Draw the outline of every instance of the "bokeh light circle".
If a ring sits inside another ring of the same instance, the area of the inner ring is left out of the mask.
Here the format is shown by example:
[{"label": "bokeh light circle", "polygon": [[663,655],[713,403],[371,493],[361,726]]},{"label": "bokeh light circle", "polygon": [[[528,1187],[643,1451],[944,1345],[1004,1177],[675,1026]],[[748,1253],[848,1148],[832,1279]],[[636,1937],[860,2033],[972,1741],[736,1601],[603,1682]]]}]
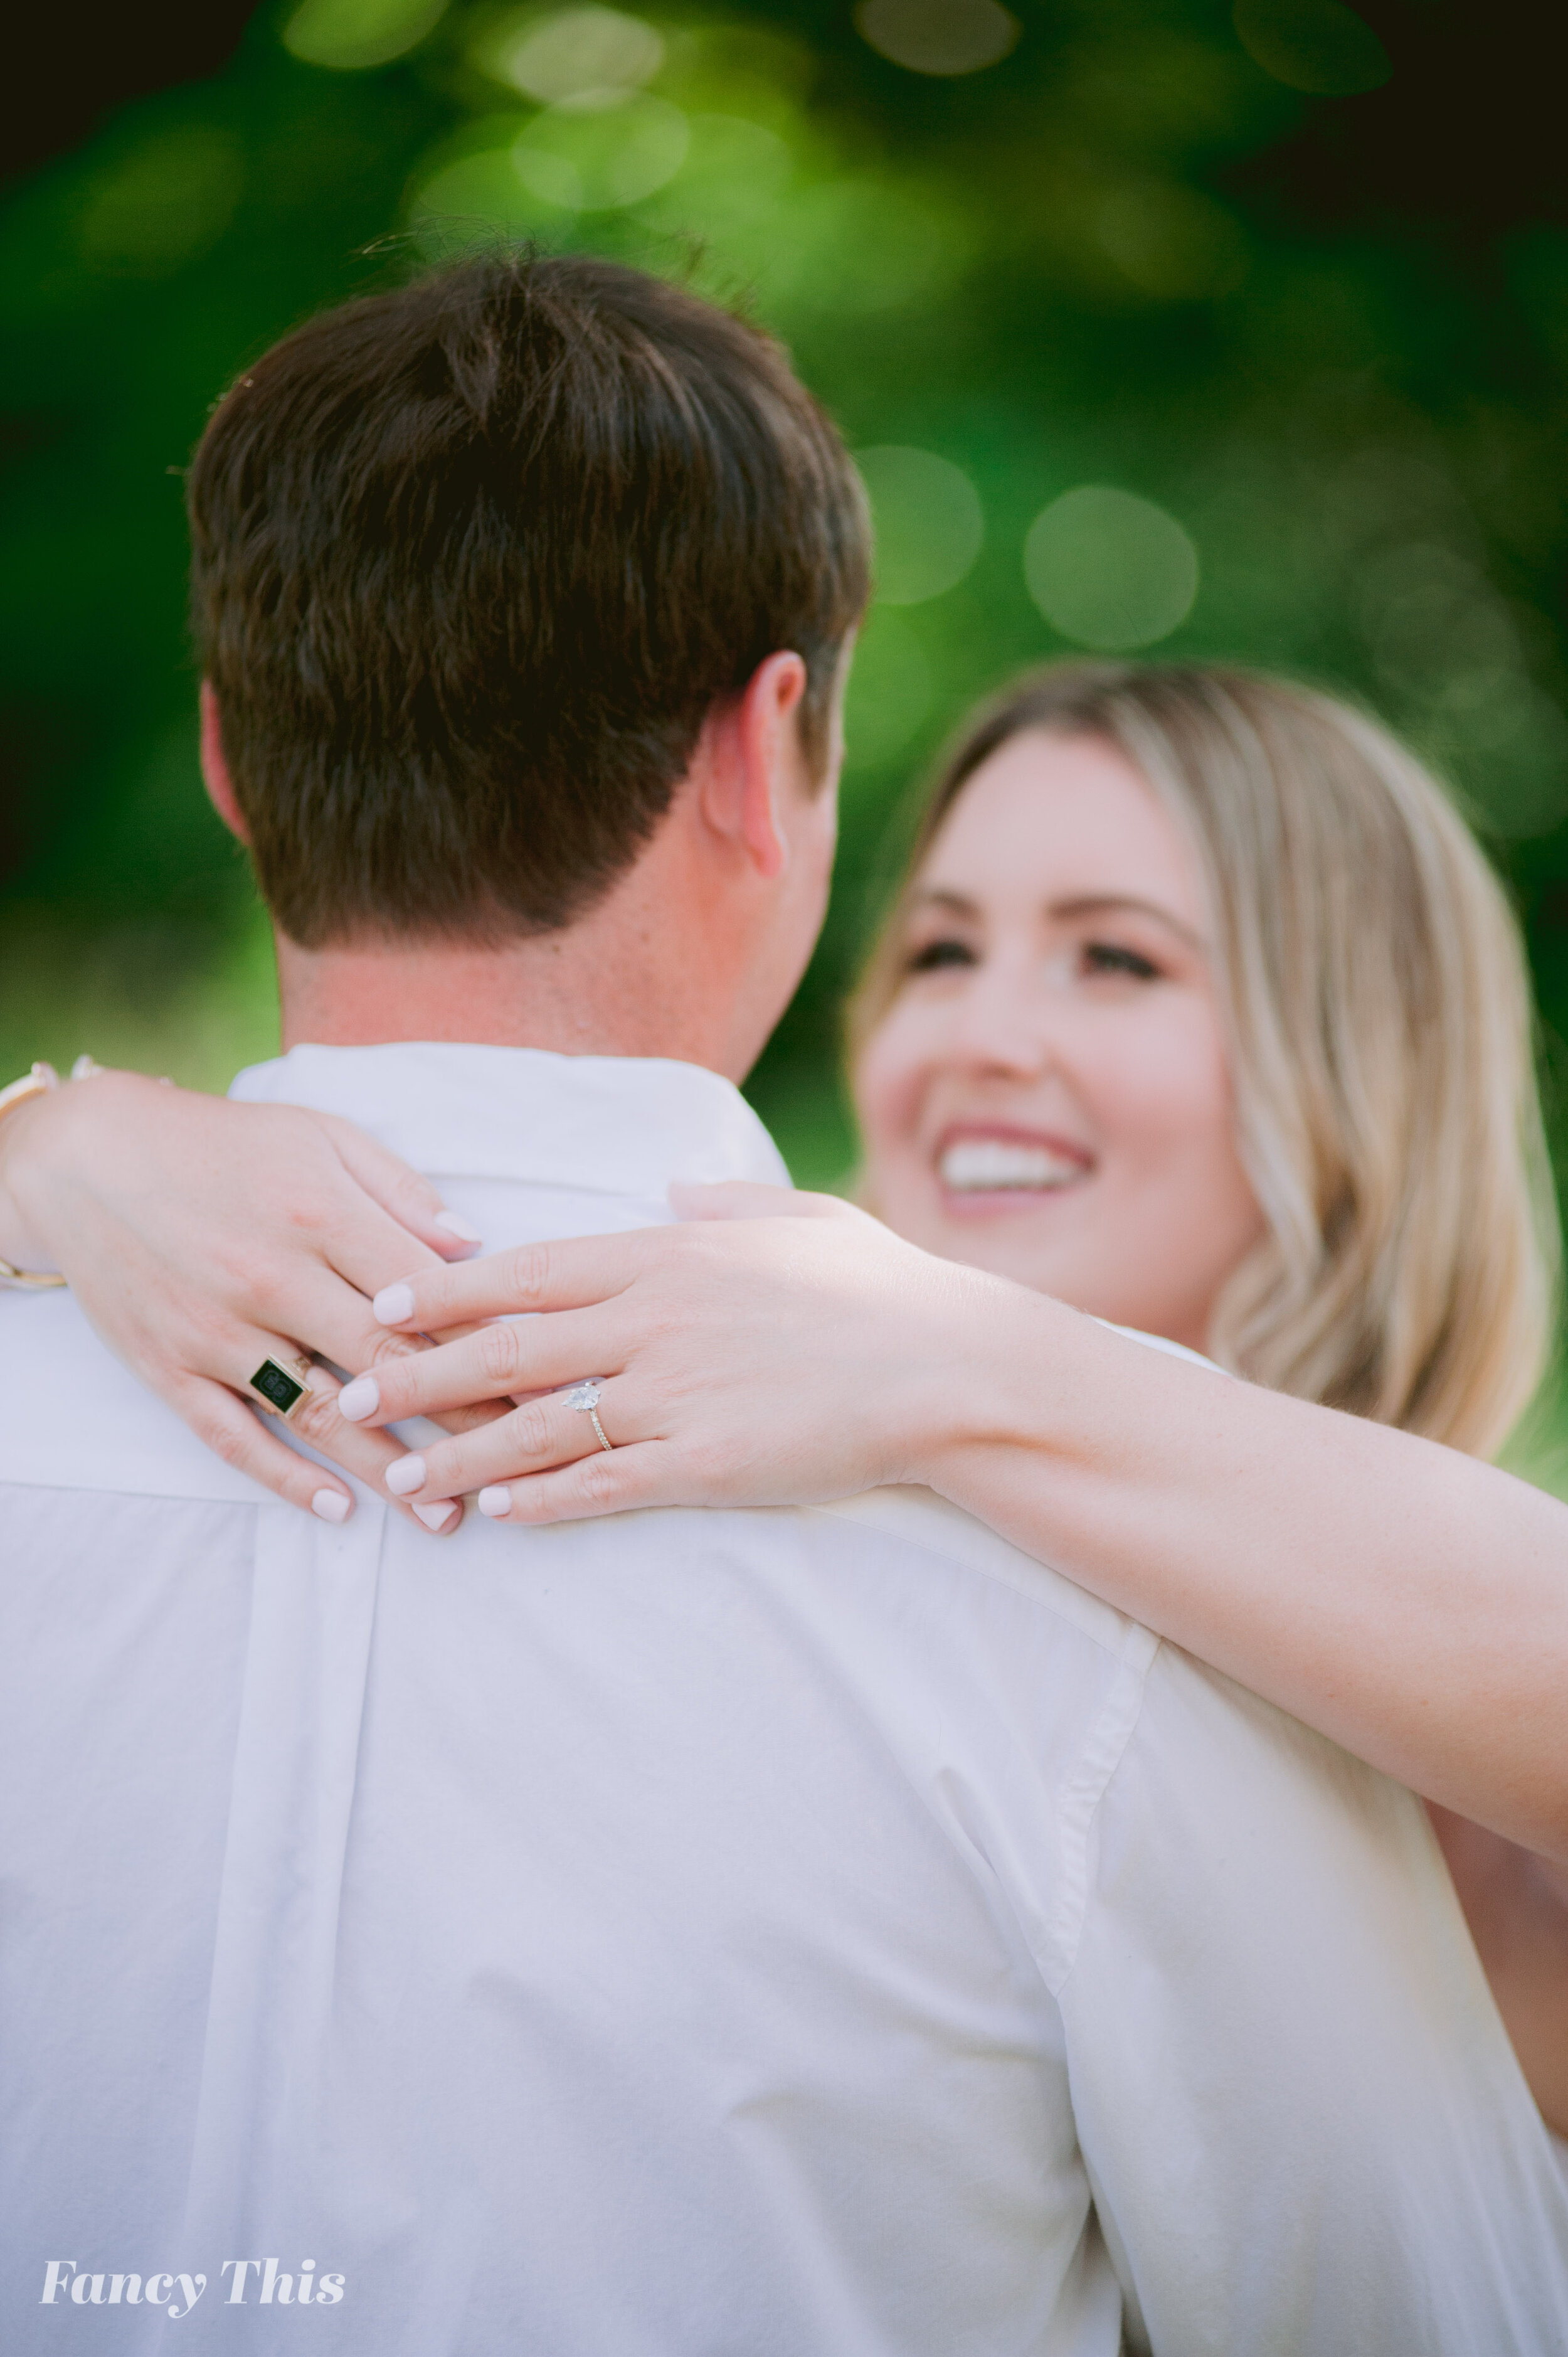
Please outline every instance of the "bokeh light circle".
[{"label": "bokeh light circle", "polygon": [[634,204],[663,187],[679,171],[688,150],[689,130],[685,115],[669,102],[648,94],[618,90],[588,91],[543,110],[521,133],[511,153],[520,179],[536,196],[570,212],[607,211]]},{"label": "bokeh light circle", "polygon": [[748,119],[714,113],[694,113],[688,117],[689,145],[681,168],[641,215],[651,226],[675,234],[724,235],[768,215],[791,178],[794,158],[787,143],[775,133]]},{"label": "bokeh light circle", "polygon": [[769,303],[787,316],[819,313],[865,318],[940,298],[960,275],[971,254],[967,221],[944,193],[913,182],[896,187],[864,173],[800,186],[789,198],[765,250],[757,253],[757,277]]},{"label": "bokeh light circle", "polygon": [[854,12],[856,28],[871,48],[906,70],[935,77],[956,77],[973,72],[1002,60],[1016,44],[1020,29],[1017,20],[996,0],[861,0]]},{"label": "bokeh light circle", "polygon": [[1391,76],[1391,62],[1377,34],[1343,0],[1235,0],[1233,21],[1239,40],[1256,64],[1274,79],[1294,89],[1318,95],[1355,95],[1380,87]]},{"label": "bokeh light circle", "polygon": [[567,9],[525,25],[522,30],[496,46],[493,70],[523,94],[547,103],[571,99],[589,91],[636,88],[651,80],[663,63],[664,43],[659,32],[639,19],[600,5]]},{"label": "bokeh light circle", "polygon": [[1176,520],[1155,503],[1112,486],[1084,485],[1062,495],[1036,517],[1026,537],[1024,560],[1027,588],[1047,621],[1069,640],[1099,651],[1123,651],[1155,643],[1176,630],[1191,609],[1198,587],[1199,563],[1193,542]]},{"label": "bokeh light circle", "polygon": [[302,61],[338,70],[355,70],[376,67],[404,55],[426,37],[445,12],[448,0],[305,0],[286,22],[282,37],[284,48]]},{"label": "bokeh light circle", "polygon": [[972,483],[961,468],[936,454],[917,447],[881,446],[858,452],[856,461],[868,494],[875,529],[875,574],[877,600],[884,605],[913,605],[940,595],[965,577],[978,555],[984,535],[983,511]]}]

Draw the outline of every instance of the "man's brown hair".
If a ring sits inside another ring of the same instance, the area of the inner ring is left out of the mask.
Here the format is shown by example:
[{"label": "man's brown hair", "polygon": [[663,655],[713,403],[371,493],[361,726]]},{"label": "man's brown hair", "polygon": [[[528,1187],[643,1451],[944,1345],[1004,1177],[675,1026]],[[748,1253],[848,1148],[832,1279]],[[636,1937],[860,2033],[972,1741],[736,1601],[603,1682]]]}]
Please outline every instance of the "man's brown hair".
[{"label": "man's brown hair", "polygon": [[683,289],[606,261],[509,253],[473,259],[313,318],[252,366],[215,410],[189,479],[195,635],[220,704],[223,743],[262,888],[285,934],[306,947],[373,935],[499,937],[555,929],[583,911],[632,863],[668,808],[707,715],[776,650],[797,651],[809,672],[800,720],[807,758],[822,767],[840,651],[867,597],[870,534],[857,478],[835,430],[766,334]]}]

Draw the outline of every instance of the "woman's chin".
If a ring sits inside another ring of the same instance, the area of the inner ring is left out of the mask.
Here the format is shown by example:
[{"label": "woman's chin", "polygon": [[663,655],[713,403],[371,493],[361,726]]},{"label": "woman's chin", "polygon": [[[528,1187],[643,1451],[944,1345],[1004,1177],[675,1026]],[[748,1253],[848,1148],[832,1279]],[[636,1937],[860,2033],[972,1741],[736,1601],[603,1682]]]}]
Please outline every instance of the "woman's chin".
[{"label": "woman's chin", "polygon": [[940,1219],[959,1226],[973,1224],[1059,1221],[1076,1211],[1090,1181],[1088,1173],[1083,1178],[1045,1188],[1012,1188],[987,1189],[954,1189],[940,1186],[937,1191]]},{"label": "woman's chin", "polygon": [[951,1190],[940,1188],[923,1189],[919,1202],[892,1200],[878,1206],[888,1225],[927,1251],[1074,1302],[1088,1269],[1098,1258],[1082,1216],[1090,1208],[1088,1184],[1077,1183],[1051,1189]]}]

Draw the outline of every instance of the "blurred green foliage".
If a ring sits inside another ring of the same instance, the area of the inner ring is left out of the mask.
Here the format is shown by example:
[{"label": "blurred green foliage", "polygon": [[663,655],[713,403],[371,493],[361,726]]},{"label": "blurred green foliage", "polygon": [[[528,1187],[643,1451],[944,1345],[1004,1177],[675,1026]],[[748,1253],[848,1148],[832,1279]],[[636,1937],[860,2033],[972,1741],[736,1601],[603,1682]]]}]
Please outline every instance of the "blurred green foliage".
[{"label": "blurred green foliage", "polygon": [[[918,0],[564,9],[468,0],[299,0],[258,13],[221,75],[126,106],[86,145],[10,190],[0,216],[0,1074],[85,1047],[212,1085],[274,1041],[266,941],[242,863],[207,810],[195,770],[192,674],[184,632],[181,470],[216,393],[302,314],[501,229],[684,273],[776,327],[861,454],[878,518],[882,575],[853,688],[842,873],[820,955],[752,1085],[803,1178],[831,1179],[852,1152],[835,1079],[835,1008],[898,845],[908,782],[968,701],[1014,665],[1072,646],[1141,647],[1277,666],[1367,696],[1439,764],[1488,837],[1528,916],[1552,1060],[1568,1019],[1568,722],[1563,604],[1568,499],[1561,382],[1568,359],[1568,233],[1532,197],[1446,206],[1423,152],[1421,7],[1357,13],[1335,0]],[[1411,155],[1411,201],[1398,190],[1401,136]]]}]

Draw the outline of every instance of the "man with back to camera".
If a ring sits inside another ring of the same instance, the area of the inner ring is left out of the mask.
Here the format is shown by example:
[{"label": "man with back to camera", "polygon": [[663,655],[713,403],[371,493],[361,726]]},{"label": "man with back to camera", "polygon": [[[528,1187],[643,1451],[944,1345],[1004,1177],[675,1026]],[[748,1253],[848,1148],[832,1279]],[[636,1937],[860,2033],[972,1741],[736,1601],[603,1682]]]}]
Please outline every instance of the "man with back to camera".
[{"label": "man with back to camera", "polygon": [[[344,1528],[311,1524],[211,1458],[102,1351],[66,1295],[16,1303],[0,1366],[0,1822],[5,2347],[137,2350],[172,2317],[193,2341],[270,2350],[286,2329],[364,2357],[628,2352],[1111,2357],[1123,2337],[1166,2352],[1537,2352],[1568,2345],[1563,2191],[1414,1800],[936,1501],[899,1492],[789,1513],[667,1512],[522,1531],[470,1520],[435,1562],[404,1519],[368,1491]],[[802,971],[823,910],[832,856],[843,657],[866,595],[865,513],[842,444],[764,337],[685,292],[595,261],[486,258],[313,320],[257,362],[214,414],[190,481],[209,791],[249,843],[277,927],[285,1055],[241,1077],[237,1095],[348,1114],[428,1172],[494,1245],[662,1219],[671,1178],[778,1178],[774,1149],[736,1092]]]}]

